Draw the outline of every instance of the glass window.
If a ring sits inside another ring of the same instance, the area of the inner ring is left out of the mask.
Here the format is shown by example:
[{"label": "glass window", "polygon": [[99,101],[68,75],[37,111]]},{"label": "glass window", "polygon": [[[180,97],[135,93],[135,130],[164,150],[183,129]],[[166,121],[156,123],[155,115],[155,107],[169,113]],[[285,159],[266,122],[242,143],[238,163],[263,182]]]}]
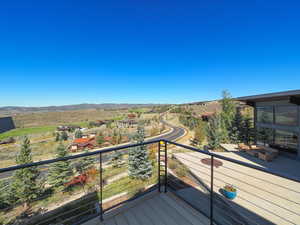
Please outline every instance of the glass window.
[{"label": "glass window", "polygon": [[273,123],[273,107],[271,106],[267,106],[269,107],[257,107],[257,122],[264,123]]},{"label": "glass window", "polygon": [[297,107],[295,106],[276,106],[275,109],[275,118],[276,124],[294,126],[298,125],[298,114]]},{"label": "glass window", "polygon": [[275,133],[275,144],[281,147],[281,148],[293,150],[297,152],[298,144],[298,137],[296,133],[285,131],[280,130],[276,130]]},{"label": "glass window", "polygon": [[258,127],[257,130],[257,139],[259,143],[264,144],[272,144],[273,142],[273,129],[269,128]]}]

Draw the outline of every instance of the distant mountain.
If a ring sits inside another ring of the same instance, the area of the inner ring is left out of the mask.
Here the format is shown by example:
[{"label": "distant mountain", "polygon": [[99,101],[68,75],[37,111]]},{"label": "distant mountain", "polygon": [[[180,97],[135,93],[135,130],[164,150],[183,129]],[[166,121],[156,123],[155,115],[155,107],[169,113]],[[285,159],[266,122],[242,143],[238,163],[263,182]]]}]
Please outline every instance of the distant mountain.
[{"label": "distant mountain", "polygon": [[119,109],[132,108],[143,107],[147,107],[162,106],[158,104],[118,104],[108,103],[104,103],[102,104],[81,104],[71,105],[57,106],[37,107],[30,107],[14,106],[10,106],[0,107],[0,114],[4,114],[5,115],[9,114],[24,113],[43,112],[64,111],[78,110],[95,109]]}]

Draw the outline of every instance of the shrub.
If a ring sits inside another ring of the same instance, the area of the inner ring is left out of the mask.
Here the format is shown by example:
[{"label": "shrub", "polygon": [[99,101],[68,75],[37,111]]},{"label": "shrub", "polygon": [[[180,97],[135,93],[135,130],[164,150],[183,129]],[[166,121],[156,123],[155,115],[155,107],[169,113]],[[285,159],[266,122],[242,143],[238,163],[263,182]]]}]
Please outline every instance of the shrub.
[{"label": "shrub", "polygon": [[176,169],[178,165],[177,164],[174,160],[170,159],[169,159],[168,163],[168,167],[172,170]]},{"label": "shrub", "polygon": [[188,174],[188,169],[182,166],[178,167],[176,170],[176,174],[180,177],[186,177]]}]

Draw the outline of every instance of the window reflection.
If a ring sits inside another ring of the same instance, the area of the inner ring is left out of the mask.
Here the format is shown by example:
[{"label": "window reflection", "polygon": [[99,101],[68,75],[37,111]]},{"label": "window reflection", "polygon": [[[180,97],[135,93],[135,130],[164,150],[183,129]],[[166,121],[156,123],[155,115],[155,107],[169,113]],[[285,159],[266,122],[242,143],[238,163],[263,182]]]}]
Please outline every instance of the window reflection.
[{"label": "window reflection", "polygon": [[279,130],[276,130],[275,133],[275,144],[282,148],[293,150],[296,152],[298,147],[298,137],[296,133]]},{"label": "window reflection", "polygon": [[273,123],[273,107],[271,106],[267,107],[257,107],[257,121],[261,123]]},{"label": "window reflection", "polygon": [[293,106],[278,106],[276,107],[275,108],[275,118],[276,124],[278,124],[285,125],[296,126],[298,122],[298,116],[297,107]]}]

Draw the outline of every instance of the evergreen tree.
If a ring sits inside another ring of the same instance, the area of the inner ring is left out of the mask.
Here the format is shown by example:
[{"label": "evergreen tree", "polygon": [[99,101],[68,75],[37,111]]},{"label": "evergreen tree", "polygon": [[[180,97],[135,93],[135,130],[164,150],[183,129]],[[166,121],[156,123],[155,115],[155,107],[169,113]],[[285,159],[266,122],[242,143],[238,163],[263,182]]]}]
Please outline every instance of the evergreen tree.
[{"label": "evergreen tree", "polygon": [[80,129],[79,129],[75,131],[75,138],[82,138],[82,134],[83,135]]},{"label": "evergreen tree", "polygon": [[[11,187],[11,191],[19,202],[23,203],[25,210],[31,202],[38,197],[38,196],[42,191],[42,185],[38,178],[40,173],[36,167],[28,167],[30,168],[19,169],[15,171],[12,180]],[[30,140],[26,137],[25,137],[22,144],[20,153],[16,156],[16,165],[28,164],[33,162],[32,157],[30,145]]]},{"label": "evergreen tree", "polygon": [[123,157],[121,152],[120,151],[116,151],[112,154],[111,159],[111,160],[113,167],[119,167],[117,168],[121,167],[122,163],[122,161]]},{"label": "evergreen tree", "polygon": [[244,119],[242,114],[241,113],[240,109],[237,108],[236,111],[235,115],[231,124],[230,132],[229,133],[229,137],[231,142],[237,144],[244,141],[245,138],[244,137]]},{"label": "evergreen tree", "polygon": [[[94,167],[95,159],[91,156],[86,156],[88,157],[84,157],[80,159],[79,159],[75,166],[76,171],[80,173],[81,174]],[[89,151],[85,150],[85,154],[86,153]]]},{"label": "evergreen tree", "polygon": [[222,139],[222,132],[221,123],[221,119],[219,115],[214,115],[216,116],[211,117],[208,124],[207,129],[207,134],[208,144],[209,148],[213,150],[217,150],[220,146]]},{"label": "evergreen tree", "polygon": [[[72,174],[72,169],[71,165],[69,161],[60,161],[51,165],[50,170],[49,168],[48,180],[49,184],[56,188],[60,188],[63,189],[65,183],[69,182],[71,178]],[[56,157],[59,158],[68,156],[68,152],[65,147],[62,143],[60,143],[56,150]]]},{"label": "evergreen tree", "polygon": [[221,117],[222,135],[223,136],[222,138],[226,141],[228,141],[229,137],[229,132],[232,125],[232,122],[234,118],[235,112],[235,104],[231,97],[230,93],[226,90],[222,92],[222,98],[220,101],[222,108]]},{"label": "evergreen tree", "polygon": [[194,138],[198,143],[200,145],[202,144],[205,139],[206,135],[205,125],[204,122],[201,121],[195,129],[195,133]]},{"label": "evergreen tree", "polygon": [[[148,155],[147,146],[143,145],[129,149],[128,166],[128,172],[130,177],[136,179],[144,180],[150,178],[152,174],[152,165]],[[145,138],[145,131],[144,129],[140,124],[137,129],[137,133],[134,137],[135,142],[139,144],[143,143]]]},{"label": "evergreen tree", "polygon": [[63,131],[60,136],[62,138],[60,139],[64,141],[68,140],[68,135],[66,131]]},{"label": "evergreen tree", "polygon": [[253,125],[253,121],[252,118],[246,116],[244,119],[243,134],[244,142],[249,145],[250,143],[254,141],[254,137],[255,133]]},{"label": "evergreen tree", "polygon": [[60,141],[60,133],[58,132],[56,132],[55,136],[55,140],[56,142]]}]

